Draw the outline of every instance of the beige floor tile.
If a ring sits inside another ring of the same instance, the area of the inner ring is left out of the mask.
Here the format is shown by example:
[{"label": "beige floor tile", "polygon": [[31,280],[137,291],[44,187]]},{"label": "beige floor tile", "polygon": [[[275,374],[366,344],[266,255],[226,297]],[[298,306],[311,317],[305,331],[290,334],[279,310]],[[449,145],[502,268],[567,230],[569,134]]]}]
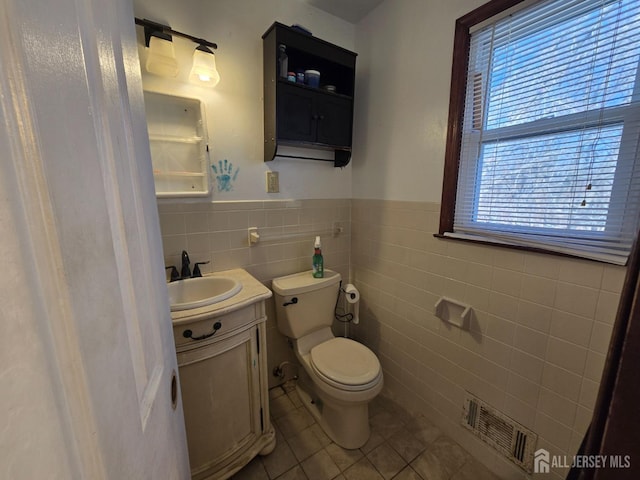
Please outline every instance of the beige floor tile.
[{"label": "beige floor tile", "polygon": [[277,480],[308,480],[308,478],[300,465],[296,465],[295,467],[281,475],[282,476],[277,477]]},{"label": "beige floor tile", "polygon": [[274,399],[271,399],[269,405],[270,409],[271,417],[275,419],[279,418],[296,409],[293,403],[290,399],[288,395],[284,395],[279,396]]},{"label": "beige floor tile", "polygon": [[340,474],[339,468],[331,458],[327,452],[323,449],[318,452],[301,463],[303,469],[309,480],[329,480]]},{"label": "beige floor tile", "polygon": [[281,396],[285,395],[285,391],[282,387],[278,386],[278,387],[271,388],[269,391],[269,396],[270,400],[273,400]]},{"label": "beige floor tile", "polygon": [[348,450],[341,447],[334,443],[329,444],[325,449],[342,472],[344,471],[354,464],[364,456],[362,452],[358,449],[352,450]]},{"label": "beige floor tile", "polygon": [[432,443],[442,435],[441,430],[431,423],[425,417],[420,415],[411,422],[406,425],[407,430],[426,445],[428,445]]},{"label": "beige floor tile", "polygon": [[385,411],[386,411],[382,401],[380,399],[384,397],[378,396],[377,396],[369,403],[368,408],[369,417],[373,417],[374,416]]},{"label": "beige floor tile", "polygon": [[316,430],[313,428],[314,424],[289,439],[288,442],[292,450],[298,461],[302,461],[316,453],[323,448],[323,444],[316,434]]},{"label": "beige floor tile", "polygon": [[392,480],[423,480],[422,478],[412,467],[408,465]]},{"label": "beige floor tile", "polygon": [[324,431],[320,425],[316,423],[315,423],[310,426],[310,427],[314,432],[316,436],[319,440],[324,448],[333,443],[332,441]]},{"label": "beige floor tile", "polygon": [[353,465],[343,473],[347,480],[384,480],[383,478],[367,458],[365,457]]},{"label": "beige floor tile", "polygon": [[447,437],[441,436],[429,446],[427,450],[413,461],[411,465],[421,476],[430,480],[447,480],[455,473],[471,458],[467,452],[454,442]]},{"label": "beige floor tile", "polygon": [[276,443],[276,447],[272,453],[263,457],[262,458],[262,462],[267,473],[270,479],[274,479],[295,466],[298,462],[292,451],[287,443],[283,441]]},{"label": "beige floor tile", "polygon": [[464,464],[462,468],[451,477],[451,480],[499,480],[499,478],[478,461],[472,458]]},{"label": "beige floor tile", "polygon": [[442,464],[449,473],[452,474],[458,471],[471,457],[465,450],[452,440],[445,436],[441,436],[431,445],[428,451],[433,452],[439,459]]},{"label": "beige floor tile", "polygon": [[378,397],[370,405],[371,436],[361,449],[347,450],[333,443],[303,405],[292,383],[288,383],[285,387],[277,387],[269,391],[273,423],[276,430],[277,448],[269,455],[252,460],[245,468],[233,476],[233,480],[499,480],[496,476],[420,414],[411,418],[407,412],[388,398]]},{"label": "beige floor tile", "polygon": [[232,478],[234,480],[268,480],[269,477],[261,461],[260,457],[256,457],[241,470],[235,474]]},{"label": "beige floor tile", "polygon": [[280,388],[281,388],[287,393],[292,392],[290,391],[295,391],[296,387],[296,381],[294,380],[290,380],[282,384]]},{"label": "beige floor tile", "polygon": [[430,480],[447,480],[450,478],[451,474],[444,466],[438,457],[434,455],[431,451],[426,451],[415,459],[410,465],[422,478]]},{"label": "beige floor tile", "polygon": [[383,443],[367,455],[367,457],[385,480],[389,480],[401,471],[405,467],[407,462],[390,446],[386,443]]},{"label": "beige floor tile", "polygon": [[377,433],[385,439],[389,438],[398,431],[404,427],[403,421],[386,410],[370,418],[370,422],[372,433]]},{"label": "beige floor tile", "polygon": [[369,438],[365,444],[359,449],[365,454],[366,454],[373,450],[386,440],[378,433],[372,430]]},{"label": "beige floor tile", "polygon": [[287,395],[292,402],[296,408],[303,406],[303,403],[300,397],[295,389],[293,390],[289,391],[288,390]]},{"label": "beige floor tile", "polygon": [[285,439],[288,439],[296,435],[300,432],[314,423],[313,417],[310,414],[304,407],[300,407],[275,420],[277,425]]},{"label": "beige floor tile", "polygon": [[378,396],[380,400],[380,404],[383,409],[404,423],[412,421],[412,415],[404,408],[394,401],[386,397]]},{"label": "beige floor tile", "polygon": [[426,449],[425,444],[418,438],[409,432],[406,428],[403,428],[389,438],[388,443],[406,462],[411,462]]}]

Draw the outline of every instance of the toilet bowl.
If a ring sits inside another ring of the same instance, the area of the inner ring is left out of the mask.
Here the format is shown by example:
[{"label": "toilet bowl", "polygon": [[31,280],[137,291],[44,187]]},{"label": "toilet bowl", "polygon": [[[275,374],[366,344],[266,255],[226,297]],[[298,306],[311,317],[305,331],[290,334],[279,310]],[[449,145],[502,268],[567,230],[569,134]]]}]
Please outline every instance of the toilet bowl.
[{"label": "toilet bowl", "polygon": [[365,444],[370,434],[368,418],[368,404],[383,388],[383,376],[379,361],[375,354],[365,346],[348,338],[335,337],[331,329],[336,301],[340,286],[340,274],[326,269],[322,279],[313,278],[310,271],[273,279],[272,287],[275,295],[277,324],[280,331],[291,339],[296,356],[303,367],[304,373],[299,379],[298,390],[304,404],[327,434],[336,444],[348,449],[358,448]]}]

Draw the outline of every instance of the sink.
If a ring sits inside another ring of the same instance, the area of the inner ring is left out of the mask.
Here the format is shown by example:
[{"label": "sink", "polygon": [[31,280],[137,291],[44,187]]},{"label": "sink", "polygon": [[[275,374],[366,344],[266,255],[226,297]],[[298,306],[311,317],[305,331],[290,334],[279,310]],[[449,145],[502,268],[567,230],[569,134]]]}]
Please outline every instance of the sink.
[{"label": "sink", "polygon": [[202,307],[223,301],[237,294],[242,288],[242,284],[237,280],[231,277],[225,276],[207,276],[176,281],[168,284],[170,304],[171,311],[178,311]]}]

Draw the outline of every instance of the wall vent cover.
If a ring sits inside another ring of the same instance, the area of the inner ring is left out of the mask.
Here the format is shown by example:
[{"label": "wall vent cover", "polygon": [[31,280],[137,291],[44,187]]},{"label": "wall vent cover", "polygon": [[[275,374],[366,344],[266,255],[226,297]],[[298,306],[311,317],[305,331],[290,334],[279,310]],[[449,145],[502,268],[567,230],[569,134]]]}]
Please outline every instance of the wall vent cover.
[{"label": "wall vent cover", "polygon": [[462,425],[471,431],[483,441],[491,446],[528,473],[532,473],[533,463],[533,455],[537,441],[537,435],[517,422],[487,404],[470,393],[466,392],[462,418]]}]

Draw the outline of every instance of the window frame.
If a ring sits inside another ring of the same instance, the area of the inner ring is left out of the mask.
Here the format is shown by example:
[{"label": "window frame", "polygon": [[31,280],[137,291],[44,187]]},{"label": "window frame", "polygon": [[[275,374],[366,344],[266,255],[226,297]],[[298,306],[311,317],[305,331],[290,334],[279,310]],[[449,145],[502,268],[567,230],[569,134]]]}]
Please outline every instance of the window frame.
[{"label": "window frame", "polygon": [[522,250],[590,260],[576,255],[543,248],[505,243],[488,238],[480,239],[463,238],[446,235],[454,232],[454,225],[460,168],[460,158],[462,149],[463,127],[467,90],[467,77],[471,40],[471,31],[480,24],[499,15],[503,15],[510,10],[525,4],[534,5],[544,0],[492,0],[456,20],[455,25],[448,119],[439,228],[436,237],[497,246]]},{"label": "window frame", "polygon": [[456,20],[454,36],[453,57],[451,75],[450,94],[444,169],[439,235],[453,231],[459,167],[459,160],[461,151],[462,127],[465,110],[467,75],[470,49],[471,29],[475,26],[501,13],[522,3],[527,0],[492,0]]}]

